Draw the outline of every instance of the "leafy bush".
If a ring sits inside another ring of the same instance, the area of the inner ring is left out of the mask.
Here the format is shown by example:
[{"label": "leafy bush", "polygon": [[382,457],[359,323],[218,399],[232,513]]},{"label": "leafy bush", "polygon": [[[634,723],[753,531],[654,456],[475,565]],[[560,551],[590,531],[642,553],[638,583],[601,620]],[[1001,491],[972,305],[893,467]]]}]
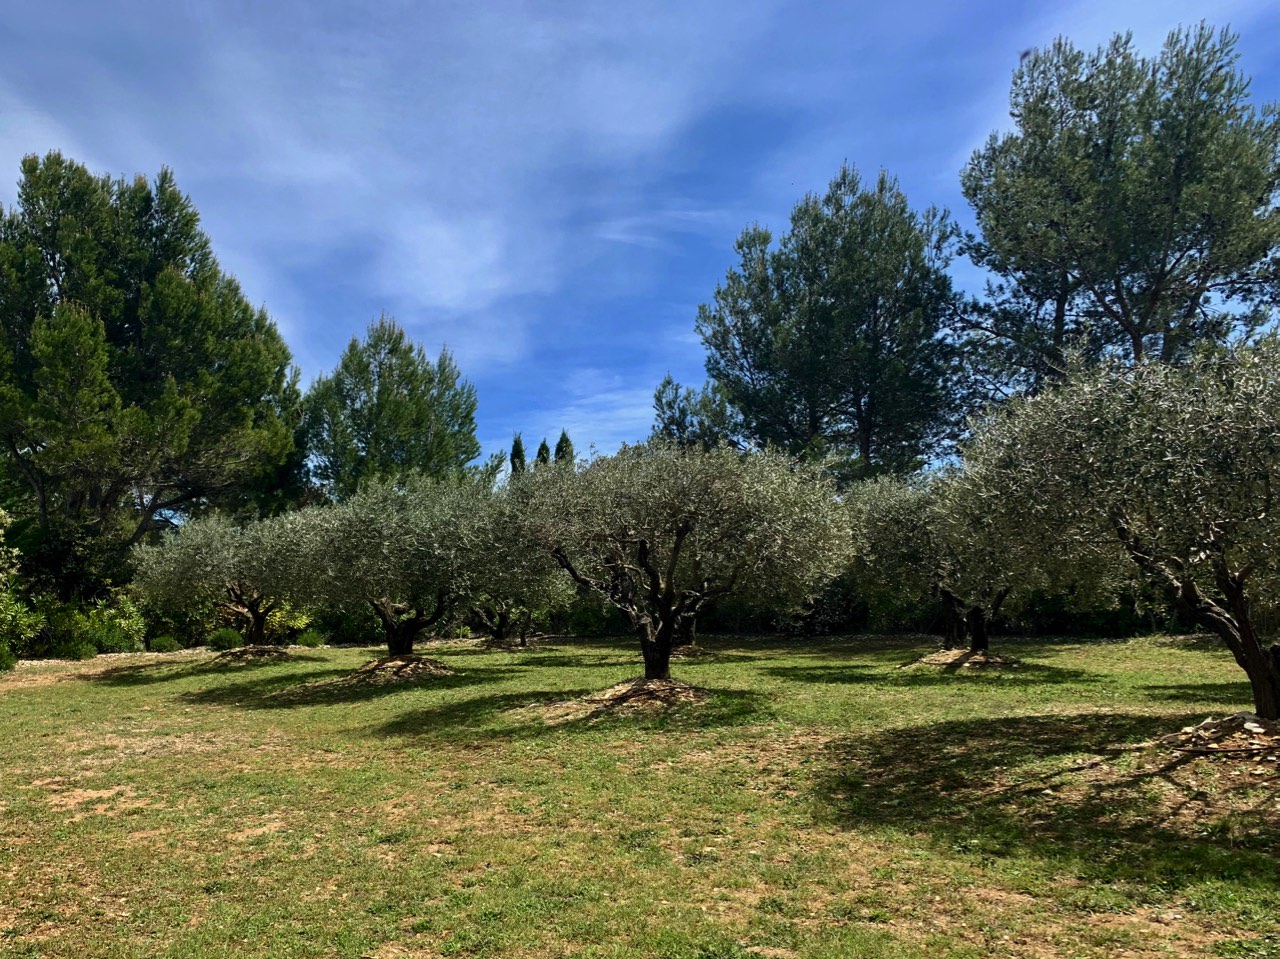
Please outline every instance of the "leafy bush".
[{"label": "leafy bush", "polygon": [[31,645],[39,635],[44,619],[39,613],[32,611],[22,599],[11,590],[3,589],[0,593],[0,671],[13,668],[19,656],[29,653]]},{"label": "leafy bush", "polygon": [[75,606],[61,601],[51,595],[42,595],[35,598],[36,608],[42,619],[41,636],[32,645],[32,652],[37,655],[45,655],[60,659],[84,659],[82,647],[87,645],[96,655],[97,647],[88,637],[89,627],[87,615]]},{"label": "leafy bush", "polygon": [[137,604],[128,595],[117,595],[110,601],[100,601],[80,616],[83,622],[83,639],[93,643],[98,651],[104,653],[116,653],[139,652],[144,650],[146,628],[144,618]]},{"label": "leafy bush", "polygon": [[68,634],[60,637],[49,649],[50,658],[68,660],[84,660],[93,658],[98,655],[98,649],[94,642],[81,635]]},{"label": "leafy bush", "polygon": [[179,651],[184,648],[178,641],[171,636],[166,635],[153,638],[149,644],[150,651],[157,653],[170,653]]},{"label": "leafy bush", "polygon": [[326,645],[328,638],[325,634],[313,629],[307,629],[298,635],[294,641],[297,645],[310,648],[314,648]]},{"label": "leafy bush", "polygon": [[244,646],[244,639],[240,632],[233,628],[225,627],[214,631],[208,638],[208,644],[213,650],[224,651]]},{"label": "leafy bush", "polygon": [[312,623],[312,617],[310,613],[282,604],[271,612],[266,619],[265,636],[267,643],[283,645],[291,641],[300,643],[298,636],[308,630]]}]

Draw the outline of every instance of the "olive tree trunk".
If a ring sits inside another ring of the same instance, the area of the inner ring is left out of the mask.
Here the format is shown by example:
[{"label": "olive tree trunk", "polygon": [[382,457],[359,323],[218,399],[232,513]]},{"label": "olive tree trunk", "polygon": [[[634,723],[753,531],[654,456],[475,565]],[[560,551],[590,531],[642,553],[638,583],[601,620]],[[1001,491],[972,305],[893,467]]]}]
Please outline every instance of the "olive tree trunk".
[{"label": "olive tree trunk", "polygon": [[645,620],[638,627],[645,670],[644,679],[649,680],[669,680],[671,654],[674,646],[675,624],[671,619],[663,619],[655,629],[650,621]]},{"label": "olive tree trunk", "polygon": [[443,617],[446,611],[444,600],[440,598],[434,611],[429,614],[407,604],[383,598],[369,601],[383,626],[386,636],[389,656],[394,657],[411,655],[418,635],[425,629],[433,625]]}]

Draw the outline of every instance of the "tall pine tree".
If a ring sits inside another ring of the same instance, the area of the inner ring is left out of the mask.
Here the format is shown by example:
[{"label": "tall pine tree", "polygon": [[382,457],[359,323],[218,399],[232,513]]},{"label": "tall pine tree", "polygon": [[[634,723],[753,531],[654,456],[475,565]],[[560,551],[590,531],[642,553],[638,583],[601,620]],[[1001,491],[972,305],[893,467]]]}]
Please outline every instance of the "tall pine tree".
[{"label": "tall pine tree", "polygon": [[775,246],[771,232],[758,226],[747,229],[736,244],[741,263],[715,291],[713,302],[700,308],[696,327],[707,349],[707,370],[717,390],[738,417],[744,438],[754,444],[779,446],[796,455],[842,457],[852,475],[910,471],[936,454],[959,420],[951,383],[956,359],[947,334],[958,301],[946,271],[957,233],[944,211],[913,212],[895,180],[882,172],[873,184],[864,184],[856,171],[846,165],[823,196],[808,195],[792,211],[790,229]]},{"label": "tall pine tree", "polygon": [[0,212],[0,441],[4,482],[17,491],[15,539],[22,544],[25,565],[38,584],[67,596],[93,593],[123,576],[126,547],[148,534],[212,503],[241,502],[281,468],[293,445],[292,420],[296,399],[288,349],[265,311],[250,304],[233,278],[221,271],[195,209],[166,168],[153,181],[97,176],[57,152],[24,158],[16,206]]},{"label": "tall pine tree", "polygon": [[339,500],[351,496],[366,479],[419,473],[437,479],[459,474],[481,452],[475,433],[476,391],[464,378],[446,349],[433,361],[420,345],[412,343],[396,321],[385,314],[371,325],[363,341],[352,339],[333,373],[314,382],[306,398],[306,430],[313,480],[329,495]]}]

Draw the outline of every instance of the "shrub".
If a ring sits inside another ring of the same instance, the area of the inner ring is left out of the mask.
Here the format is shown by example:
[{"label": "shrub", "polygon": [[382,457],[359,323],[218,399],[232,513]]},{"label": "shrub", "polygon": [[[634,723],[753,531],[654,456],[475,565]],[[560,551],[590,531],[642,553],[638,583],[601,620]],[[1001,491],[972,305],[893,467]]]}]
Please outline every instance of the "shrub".
[{"label": "shrub", "polygon": [[282,604],[267,616],[265,627],[265,638],[268,643],[282,645],[292,641],[303,645],[298,637],[312,626],[312,618],[311,613]]},{"label": "shrub", "polygon": [[179,651],[184,648],[178,641],[171,636],[160,636],[152,639],[149,644],[150,651],[156,653],[170,653]]},{"label": "shrub", "polygon": [[13,668],[19,656],[29,653],[31,645],[38,636],[44,620],[39,613],[32,611],[20,597],[10,590],[0,590],[0,671]]},{"label": "shrub", "polygon": [[242,647],[244,643],[243,636],[235,628],[225,627],[214,631],[208,638],[208,644],[213,650],[224,651]]},{"label": "shrub", "polygon": [[325,634],[313,629],[308,629],[299,634],[295,639],[295,643],[300,646],[311,648],[323,646],[327,644],[328,638]]},{"label": "shrub", "polygon": [[84,660],[93,658],[98,655],[98,649],[94,642],[82,635],[76,635],[68,634],[61,637],[53,644],[49,651],[50,658],[68,660]]},{"label": "shrub", "polygon": [[128,595],[118,594],[109,601],[98,602],[86,615],[88,638],[94,642],[100,652],[139,652],[144,650],[146,629],[144,618],[137,604]]}]

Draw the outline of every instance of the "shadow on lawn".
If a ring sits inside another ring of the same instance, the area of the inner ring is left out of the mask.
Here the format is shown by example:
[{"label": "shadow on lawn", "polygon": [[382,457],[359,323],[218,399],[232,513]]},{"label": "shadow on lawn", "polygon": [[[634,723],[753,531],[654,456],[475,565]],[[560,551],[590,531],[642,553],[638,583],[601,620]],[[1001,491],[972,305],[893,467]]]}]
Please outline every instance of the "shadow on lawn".
[{"label": "shadow on lawn", "polygon": [[338,705],[364,702],[412,690],[449,690],[497,682],[516,671],[508,669],[495,668],[480,670],[469,670],[448,676],[435,676],[411,682],[372,682],[355,677],[350,668],[330,668],[300,675],[295,673],[266,677],[245,682],[229,683],[179,694],[176,699],[182,702],[197,705],[228,705],[251,709],[279,709],[323,705]]},{"label": "shadow on lawn", "polygon": [[824,684],[855,684],[860,683],[899,688],[925,687],[953,685],[959,682],[982,682],[996,686],[1023,686],[1088,682],[1095,676],[1087,671],[1024,663],[1015,667],[962,669],[923,665],[909,669],[902,669],[853,664],[837,664],[814,666],[786,666],[766,667],[762,671],[770,675],[791,681]]},{"label": "shadow on lawn", "polygon": [[1134,715],[1117,713],[1026,717],[937,723],[913,728],[885,730],[863,738],[840,740],[829,745],[832,768],[815,784],[819,817],[851,829],[884,826],[922,833],[951,850],[995,857],[1028,852],[1046,859],[1068,859],[1079,878],[1106,881],[1131,879],[1177,887],[1204,880],[1241,880],[1280,891],[1280,822],[1250,798],[1233,814],[1252,831],[1224,830],[1196,812],[1211,797],[1218,819],[1235,789],[1209,797],[1180,768],[1194,761],[1190,754],[1150,753],[1150,761],[1114,766],[1136,744],[1200,720],[1201,714]]},{"label": "shadow on lawn", "polygon": [[89,672],[80,676],[80,680],[115,686],[131,687],[150,685],[199,676],[212,675],[226,676],[252,672],[271,666],[279,667],[302,663],[318,663],[329,662],[325,657],[312,654],[291,652],[287,658],[282,660],[264,659],[260,660],[250,659],[239,662],[221,661],[217,655],[192,663],[171,660],[149,663],[141,663],[118,666]]},{"label": "shadow on lawn", "polygon": [[1145,697],[1161,701],[1195,703],[1238,703],[1236,710],[1228,708],[1228,712],[1243,710],[1252,711],[1253,703],[1250,684],[1246,681],[1237,682],[1217,682],[1147,685],[1139,687]]},{"label": "shadow on lawn", "polygon": [[709,701],[697,704],[680,704],[660,711],[642,712],[599,710],[575,719],[547,722],[538,712],[539,708],[555,706],[600,692],[590,688],[539,690],[490,695],[409,711],[389,722],[369,729],[373,735],[411,738],[421,736],[461,740],[489,739],[500,740],[523,739],[555,734],[597,732],[607,730],[641,730],[659,732],[682,732],[763,721],[772,715],[768,698],[752,691],[713,689]]}]

